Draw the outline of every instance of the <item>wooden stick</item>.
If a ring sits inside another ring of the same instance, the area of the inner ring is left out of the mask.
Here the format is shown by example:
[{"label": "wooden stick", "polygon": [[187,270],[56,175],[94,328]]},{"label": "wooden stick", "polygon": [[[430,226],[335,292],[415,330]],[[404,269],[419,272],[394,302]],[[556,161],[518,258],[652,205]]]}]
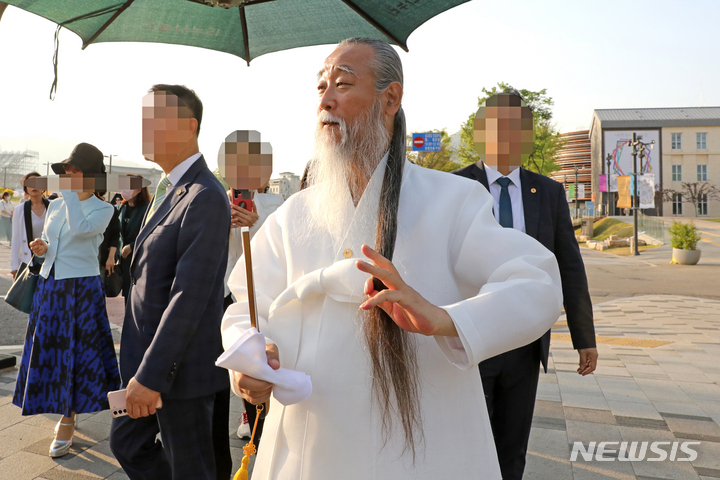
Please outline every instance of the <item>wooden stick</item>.
[{"label": "wooden stick", "polygon": [[243,244],[243,252],[245,260],[247,283],[248,300],[251,323],[251,326],[259,330],[257,319],[257,307],[254,283],[253,279],[252,260],[250,244],[250,235],[248,227],[242,227],[241,232]]}]

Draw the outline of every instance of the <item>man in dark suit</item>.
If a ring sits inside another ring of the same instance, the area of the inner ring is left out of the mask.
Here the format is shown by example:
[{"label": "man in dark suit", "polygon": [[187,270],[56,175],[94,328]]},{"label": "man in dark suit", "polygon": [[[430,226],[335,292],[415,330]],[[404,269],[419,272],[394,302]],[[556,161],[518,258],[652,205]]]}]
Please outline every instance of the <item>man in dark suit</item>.
[{"label": "man in dark suit", "polygon": [[[176,85],[155,85],[143,100],[143,155],[160,166],[165,172],[145,216],[144,224],[136,240],[131,267],[132,284],[123,327],[120,357],[121,374],[125,387],[128,416],[113,419],[110,441],[111,449],[129,477],[134,480],[216,480],[216,471],[212,431],[215,395],[229,386],[228,372],[213,365],[222,351],[220,327],[223,303],[223,281],[227,258],[230,223],[230,210],[223,187],[210,171],[198,149],[197,137],[202,119],[202,103],[192,90]],[[160,398],[163,406],[155,410]],[[155,441],[160,432],[162,443]],[[227,418],[224,433],[228,437]]]},{"label": "man in dark suit", "polygon": [[[584,265],[575,236],[563,185],[547,177],[521,168],[522,162],[528,158],[533,149],[533,123],[532,112],[516,91],[490,96],[476,114],[474,129],[475,147],[482,160],[452,173],[478,181],[488,189],[495,199],[494,213],[499,223],[505,227],[518,229],[533,237],[556,255],[561,275],[565,310],[574,348],[578,350],[580,359],[578,373],[585,376],[595,370],[597,358],[592,309]],[[550,330],[535,342],[484,361],[479,366],[502,474],[504,480],[522,479],[539,375],[538,362],[547,370],[550,340]]]}]

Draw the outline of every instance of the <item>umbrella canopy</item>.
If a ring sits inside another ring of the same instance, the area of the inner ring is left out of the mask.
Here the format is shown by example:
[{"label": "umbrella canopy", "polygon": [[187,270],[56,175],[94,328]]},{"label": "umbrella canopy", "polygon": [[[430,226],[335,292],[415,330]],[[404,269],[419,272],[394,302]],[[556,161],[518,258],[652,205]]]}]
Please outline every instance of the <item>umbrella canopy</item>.
[{"label": "umbrella canopy", "polygon": [[232,8],[213,7],[208,0],[4,0],[4,2],[48,19],[74,32],[82,38],[84,48],[91,44],[106,42],[150,42],[193,46],[230,53],[248,61],[267,53],[304,46],[336,43],[346,38],[359,36],[380,39],[396,44],[407,51],[406,39],[413,31],[430,18],[446,10],[470,0],[247,0]]}]

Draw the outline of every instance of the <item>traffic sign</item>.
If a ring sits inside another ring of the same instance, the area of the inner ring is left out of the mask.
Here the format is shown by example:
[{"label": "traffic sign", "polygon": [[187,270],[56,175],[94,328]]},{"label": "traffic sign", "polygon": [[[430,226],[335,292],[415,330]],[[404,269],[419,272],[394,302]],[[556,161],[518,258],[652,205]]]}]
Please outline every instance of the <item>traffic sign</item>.
[{"label": "traffic sign", "polygon": [[441,132],[429,132],[425,133],[412,133],[412,151],[441,151]]}]

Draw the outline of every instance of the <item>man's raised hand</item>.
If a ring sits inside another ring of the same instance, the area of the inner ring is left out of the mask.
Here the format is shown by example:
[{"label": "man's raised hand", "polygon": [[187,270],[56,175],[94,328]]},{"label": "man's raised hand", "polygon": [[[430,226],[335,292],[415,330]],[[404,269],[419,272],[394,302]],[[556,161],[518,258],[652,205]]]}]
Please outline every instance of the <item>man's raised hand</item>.
[{"label": "man's raised hand", "polygon": [[362,245],[362,253],[372,261],[374,265],[361,260],[356,261],[357,268],[380,280],[386,285],[387,289],[380,291],[375,290],[372,277],[366,281],[364,292],[369,298],[359,307],[365,310],[369,310],[378,306],[386,312],[400,328],[413,333],[419,333],[425,335],[458,336],[455,326],[449,314],[444,310],[432,304],[404,282],[397,270],[392,263],[367,245]]}]

